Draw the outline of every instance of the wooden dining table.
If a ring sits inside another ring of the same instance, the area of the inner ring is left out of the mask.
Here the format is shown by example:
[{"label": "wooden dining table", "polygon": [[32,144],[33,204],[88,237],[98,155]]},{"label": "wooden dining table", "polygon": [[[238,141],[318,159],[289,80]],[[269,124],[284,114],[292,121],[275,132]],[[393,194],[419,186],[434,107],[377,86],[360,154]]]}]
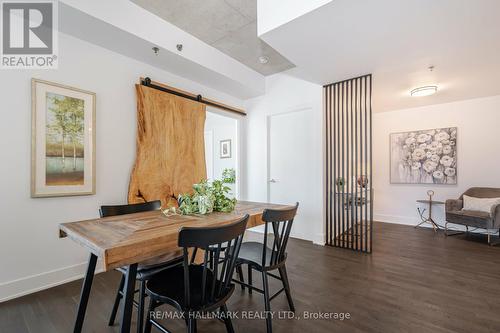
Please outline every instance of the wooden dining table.
[{"label": "wooden dining table", "polygon": [[59,225],[59,238],[67,237],[82,246],[90,252],[90,256],[82,287],[74,328],[74,332],[81,332],[98,257],[101,258],[104,271],[108,271],[120,267],[127,267],[124,288],[124,294],[121,311],[122,315],[120,333],[129,332],[130,330],[137,269],[139,263],[170,254],[175,255],[180,249],[177,243],[179,229],[186,226],[193,227],[219,226],[235,222],[246,214],[250,215],[247,228],[254,227],[264,223],[261,218],[264,209],[282,209],[293,208],[293,206],[242,201],[236,204],[235,210],[230,213],[217,212],[205,215],[173,215],[167,216],[160,211],[153,211],[81,221],[64,223]]}]

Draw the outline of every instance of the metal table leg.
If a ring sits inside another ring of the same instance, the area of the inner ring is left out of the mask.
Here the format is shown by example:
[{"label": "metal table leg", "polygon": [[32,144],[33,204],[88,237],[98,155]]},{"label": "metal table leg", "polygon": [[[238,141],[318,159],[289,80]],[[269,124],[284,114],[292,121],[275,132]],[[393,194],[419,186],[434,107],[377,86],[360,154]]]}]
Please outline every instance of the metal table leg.
[{"label": "metal table leg", "polygon": [[78,306],[77,315],[74,327],[74,333],[80,333],[82,329],[86,310],[90,293],[94,275],[97,260],[97,256],[91,253],[88,264],[87,270],[82,287],[79,305]]},{"label": "metal table leg", "polygon": [[432,227],[435,233],[436,232],[441,228],[435,222],[432,218],[432,207],[430,204],[428,216],[426,218],[424,215],[426,209],[420,210],[420,208],[417,208],[417,210],[419,214],[422,221],[423,222],[418,223],[415,227],[416,228],[422,225],[422,224],[429,223]]},{"label": "metal table leg", "polygon": [[129,265],[125,278],[124,294],[124,298],[122,304],[122,317],[120,331],[122,333],[130,333],[131,318],[132,316],[133,302],[135,291],[135,286],[138,263],[135,264]]}]

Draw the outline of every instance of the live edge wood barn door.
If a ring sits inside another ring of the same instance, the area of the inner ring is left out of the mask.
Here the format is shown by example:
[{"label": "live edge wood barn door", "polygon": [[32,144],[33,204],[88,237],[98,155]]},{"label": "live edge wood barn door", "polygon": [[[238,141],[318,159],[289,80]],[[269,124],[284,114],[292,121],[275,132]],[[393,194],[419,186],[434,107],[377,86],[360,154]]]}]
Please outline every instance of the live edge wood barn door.
[{"label": "live edge wood barn door", "polygon": [[137,144],[136,159],[130,180],[128,198],[129,203],[137,203],[155,200],[161,200],[163,207],[176,206],[178,194],[192,192],[192,185],[206,178],[206,173],[204,143],[204,128],[206,116],[206,108],[203,104],[141,85],[136,84],[137,98]]}]

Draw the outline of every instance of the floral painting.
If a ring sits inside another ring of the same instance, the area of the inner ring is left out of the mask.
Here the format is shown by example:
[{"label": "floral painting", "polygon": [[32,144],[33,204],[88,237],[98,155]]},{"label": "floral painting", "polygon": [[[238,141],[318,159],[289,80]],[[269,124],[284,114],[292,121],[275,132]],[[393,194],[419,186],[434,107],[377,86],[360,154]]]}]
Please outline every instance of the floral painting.
[{"label": "floral painting", "polygon": [[398,133],[394,133],[390,135],[391,162],[391,183],[422,184],[457,184],[457,127],[451,128],[445,128]]}]

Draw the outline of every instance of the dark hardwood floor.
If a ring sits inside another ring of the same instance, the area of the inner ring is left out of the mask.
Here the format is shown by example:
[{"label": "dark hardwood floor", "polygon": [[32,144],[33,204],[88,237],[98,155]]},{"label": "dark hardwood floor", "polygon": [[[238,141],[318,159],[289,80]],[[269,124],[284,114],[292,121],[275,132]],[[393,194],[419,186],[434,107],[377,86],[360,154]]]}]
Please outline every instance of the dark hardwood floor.
[{"label": "dark hardwood floor", "polygon": [[[274,319],[273,326],[275,332],[437,332],[500,332],[500,248],[487,246],[482,240],[465,240],[463,236],[444,237],[443,233],[435,234],[430,230],[383,223],[374,223],[373,255],[362,254],[336,248],[316,246],[301,240],[291,240],[289,246],[288,272],[298,316],[302,317],[304,312],[349,313],[350,319],[341,320],[325,319],[311,320],[303,319]],[[0,304],[0,332],[71,332],[80,289],[81,281],[76,281]],[[118,325],[108,328],[107,321],[120,275],[116,271],[99,274],[95,278],[84,327],[84,332],[118,332]],[[231,311],[264,311],[262,296],[256,293],[250,296],[238,288],[228,306]],[[235,319],[234,324],[237,332],[265,332],[265,320]],[[198,332],[225,332],[224,325],[217,320],[204,320],[199,323]],[[271,302],[273,311],[285,311],[289,309],[283,293]],[[170,319],[164,322],[173,332],[185,332],[184,321]],[[254,271],[254,280],[260,288],[259,275]],[[271,287],[276,289],[280,286],[275,281],[271,281]]]}]

